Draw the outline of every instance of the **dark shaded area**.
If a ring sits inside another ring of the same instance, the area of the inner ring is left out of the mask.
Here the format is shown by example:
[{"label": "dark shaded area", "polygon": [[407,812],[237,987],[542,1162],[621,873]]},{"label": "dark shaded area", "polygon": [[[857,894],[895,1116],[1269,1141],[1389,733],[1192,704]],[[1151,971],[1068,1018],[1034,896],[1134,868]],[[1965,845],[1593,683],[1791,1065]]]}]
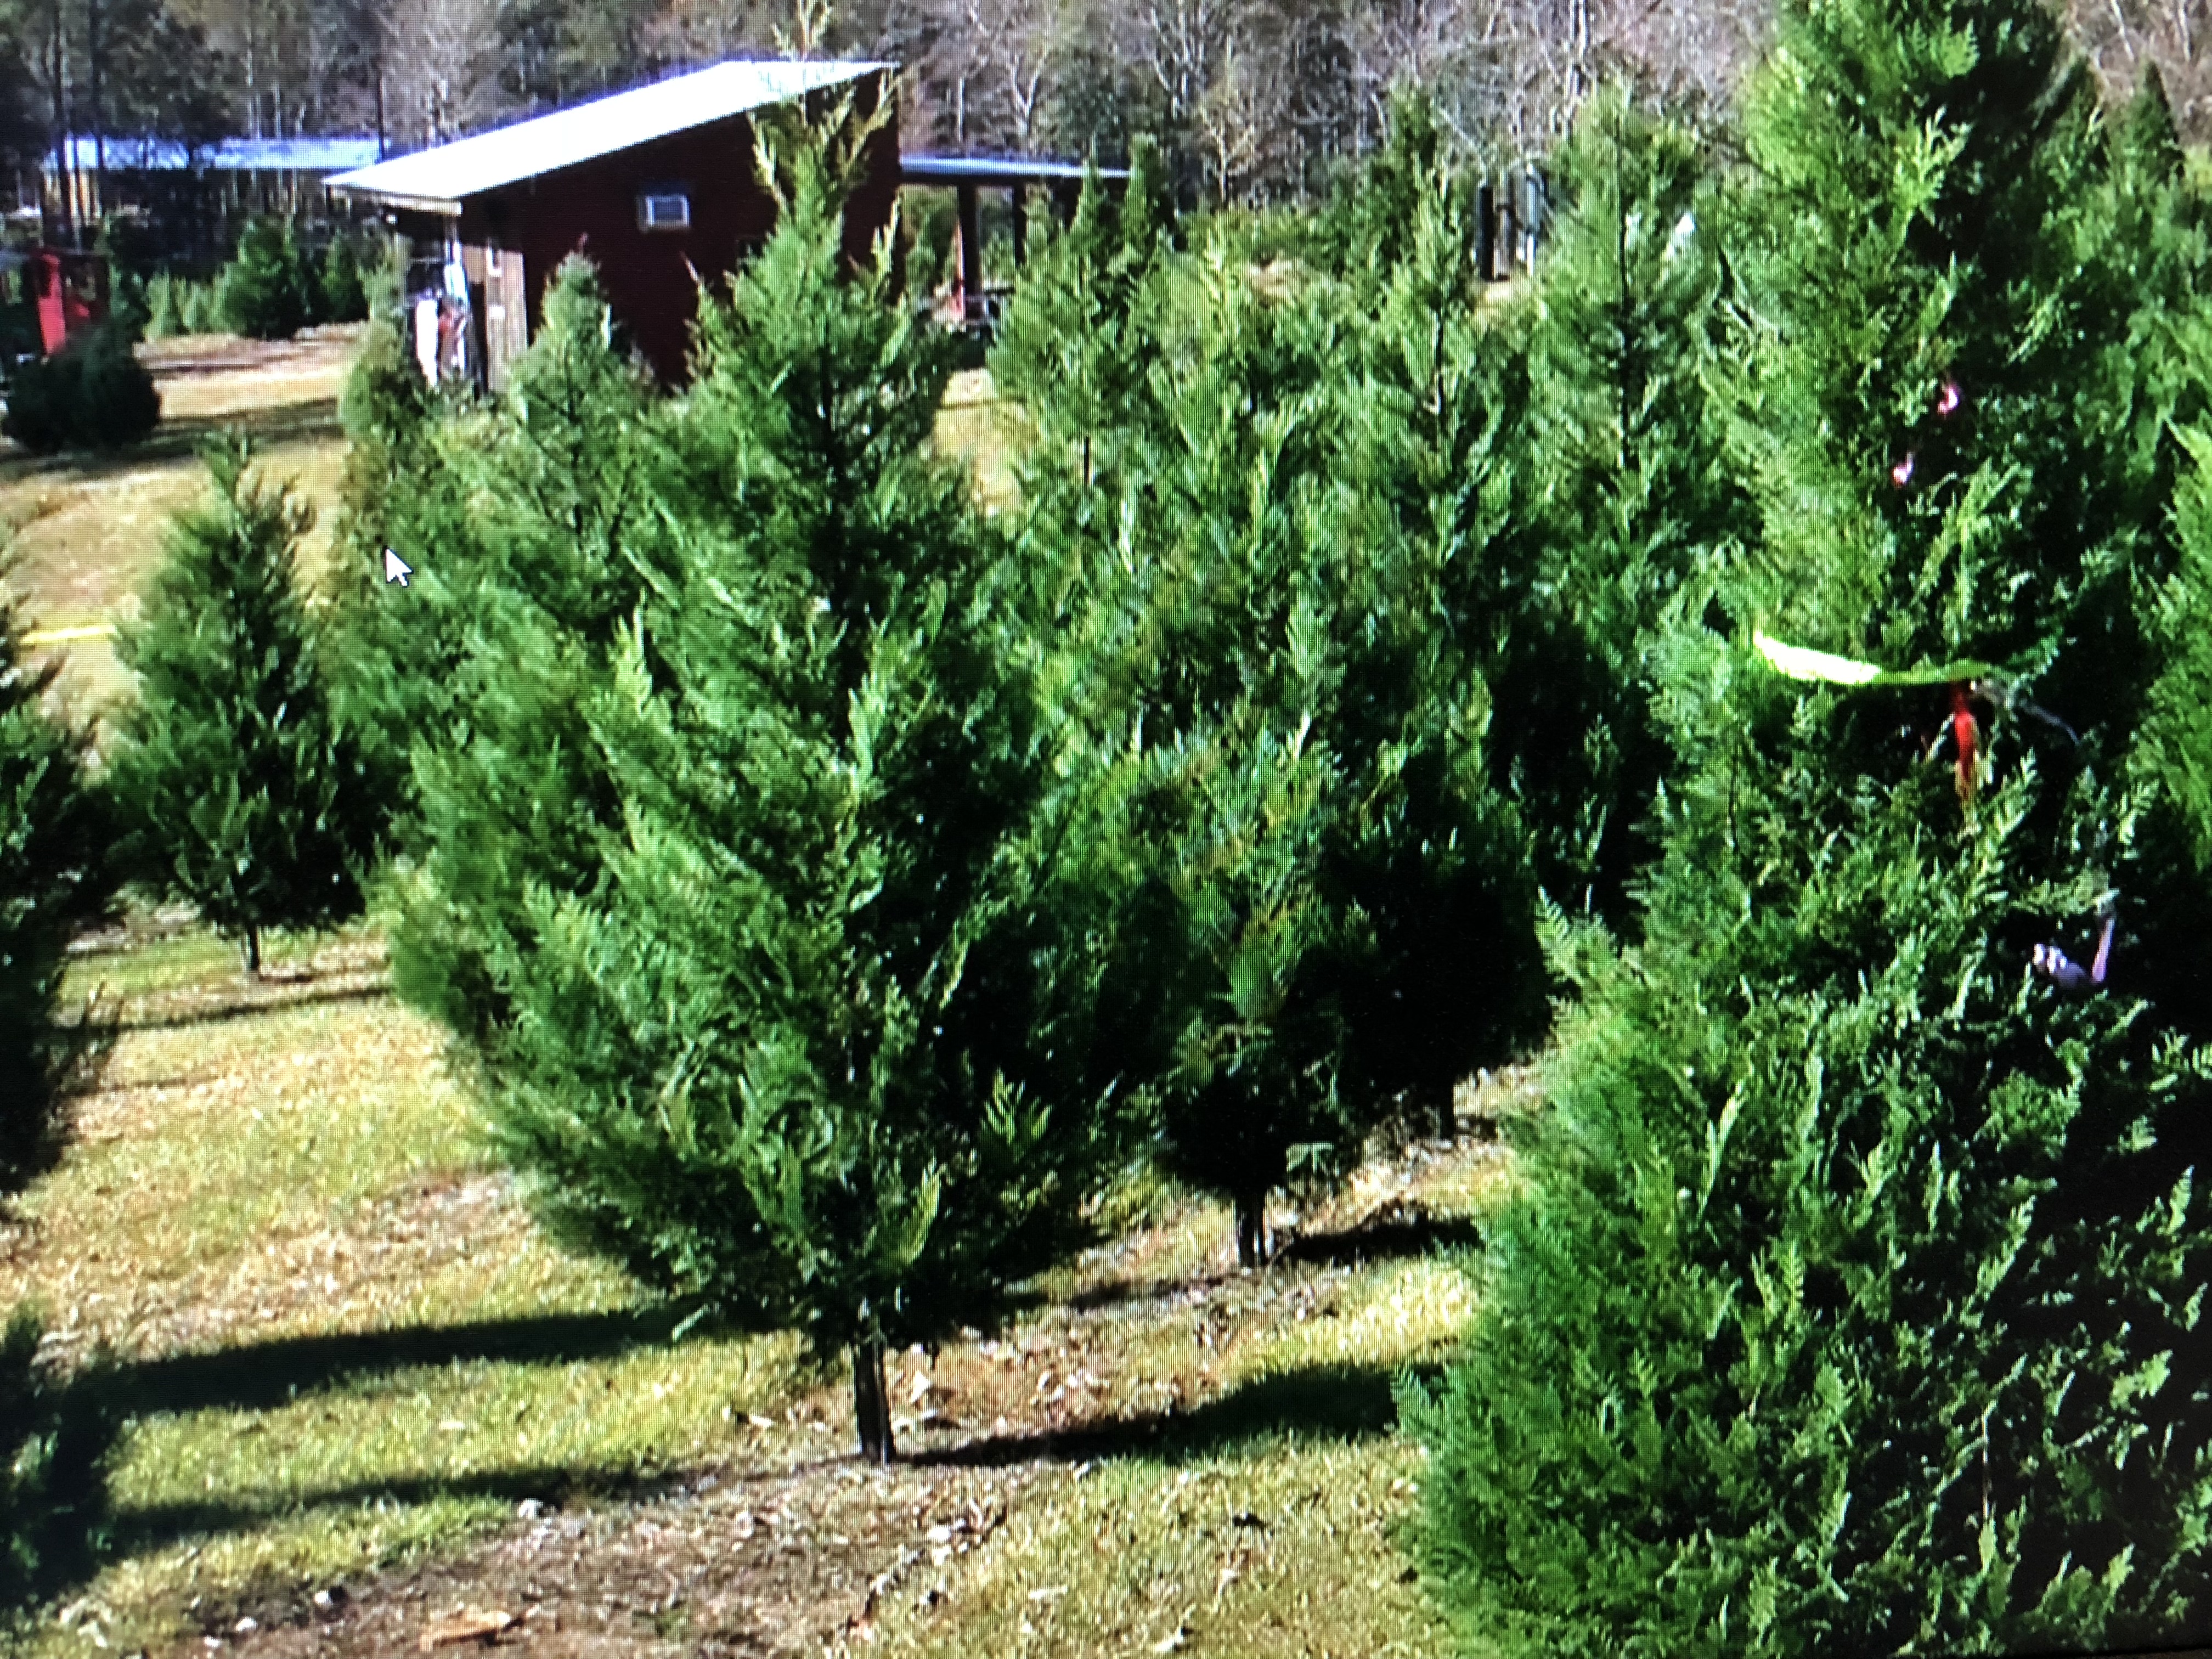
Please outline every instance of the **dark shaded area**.
[{"label": "dark shaded area", "polygon": [[1446,1251],[1479,1248],[1482,1242],[1480,1228],[1472,1218],[1462,1216],[1437,1216],[1415,1210],[1384,1214],[1350,1229],[1294,1237],[1278,1249],[1277,1259],[1281,1262],[1352,1267],[1368,1262],[1416,1257]]},{"label": "dark shaded area", "polygon": [[37,1359],[42,1328],[34,1317],[19,1313],[0,1332],[0,1638],[12,1617],[89,1577],[110,1540],[106,1464],[119,1419],[100,1389],[61,1385]]},{"label": "dark shaded area", "polygon": [[102,1385],[125,1411],[138,1413],[212,1409],[266,1410],[284,1405],[294,1396],[403,1370],[477,1362],[563,1363],[606,1358],[669,1341],[681,1310],[657,1309],[589,1315],[568,1315],[289,1339],[118,1365],[102,1379]]},{"label": "dark shaded area", "polygon": [[[1333,1364],[1275,1374],[1253,1381],[1196,1408],[1096,1421],[1063,1430],[982,1437],[953,1448],[917,1453],[901,1460],[917,1466],[995,1468],[1038,1461],[1076,1462],[1133,1456],[1168,1462],[1191,1461],[1252,1441],[1291,1436],[1354,1441],[1390,1432],[1398,1420],[1393,1392],[1400,1370],[1376,1365]],[[1441,1367],[1411,1367],[1414,1378],[1428,1383],[1441,1376]]]},{"label": "dark shaded area", "polygon": [[319,1004],[379,1000],[392,994],[388,982],[362,987],[347,987],[256,998],[249,1000],[221,1002],[155,1016],[118,1019],[116,1029],[122,1030],[172,1030],[252,1017],[256,1015]]},{"label": "dark shaded area", "polygon": [[532,1498],[558,1508],[580,1497],[645,1502],[681,1485],[673,1475],[632,1476],[612,1472],[580,1471],[557,1464],[452,1476],[424,1476],[398,1480],[350,1483],[300,1494],[276,1496],[264,1503],[216,1500],[151,1505],[119,1510],[112,1521],[112,1553],[125,1556],[153,1550],[188,1537],[246,1529],[277,1516],[313,1510],[352,1509],[386,1501],[398,1508],[418,1506],[441,1498],[491,1498],[510,1504]]}]

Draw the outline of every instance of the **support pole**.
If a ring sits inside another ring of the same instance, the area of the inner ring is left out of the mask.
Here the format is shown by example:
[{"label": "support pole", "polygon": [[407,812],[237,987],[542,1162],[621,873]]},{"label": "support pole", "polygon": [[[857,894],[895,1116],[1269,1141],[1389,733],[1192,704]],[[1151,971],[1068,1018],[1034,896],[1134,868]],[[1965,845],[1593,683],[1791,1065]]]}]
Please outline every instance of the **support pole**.
[{"label": "support pole", "polygon": [[1027,226],[1026,189],[1024,184],[1017,182],[1011,187],[1012,227],[1015,264],[1018,270],[1024,264]]},{"label": "support pole", "polygon": [[960,280],[963,320],[973,323],[981,319],[982,313],[982,275],[980,217],[977,187],[971,183],[957,185],[958,238],[960,245]]}]

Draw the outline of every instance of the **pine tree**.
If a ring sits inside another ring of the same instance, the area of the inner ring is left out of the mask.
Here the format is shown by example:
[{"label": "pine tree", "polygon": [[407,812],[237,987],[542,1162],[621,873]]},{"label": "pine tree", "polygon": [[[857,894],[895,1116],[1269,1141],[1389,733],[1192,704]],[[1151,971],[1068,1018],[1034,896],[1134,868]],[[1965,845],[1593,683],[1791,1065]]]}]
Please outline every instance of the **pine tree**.
[{"label": "pine tree", "polygon": [[1676,757],[1639,946],[1621,951],[1594,929],[1559,930],[1554,957],[1580,988],[1518,1195],[1490,1232],[1486,1315],[1439,1397],[1406,1402],[1431,1452],[1427,1556],[1443,1591],[1486,1650],[1566,1655],[1973,1651],[2144,1644],[2200,1628],[2208,1601],[2207,1336],[2198,1316],[2212,1243],[2202,1181],[2208,1066],[2161,1010],[2175,969],[2135,927],[2177,875],[2137,856],[2138,799],[2121,787],[2156,659],[2134,603],[2171,565],[2159,503],[2136,501],[2096,396],[2098,362],[2131,325],[2074,254],[2074,215],[2105,154],[2052,16],[2025,0],[1824,0],[1792,5],[1749,109],[1753,238],[1728,373],[1735,452],[1759,514],[1708,586],[1729,630],[1708,633],[1692,611],[1666,642],[1660,711]]},{"label": "pine tree", "polygon": [[[1451,1084],[1495,1053],[1508,1004],[1541,1006],[1537,976],[1515,978],[1514,912],[1520,910],[1521,964],[1533,967],[1523,857],[1510,815],[1482,774],[1483,683],[1437,619],[1438,570],[1455,550],[1388,534],[1370,499],[1332,484],[1347,453],[1358,476],[1374,450],[1335,383],[1342,360],[1358,356],[1338,290],[1323,281],[1268,296],[1255,287],[1235,231],[1220,227],[1191,261],[1163,269],[1146,310],[1147,413],[1115,496],[1086,523],[1050,525],[1043,556],[1068,584],[1060,684],[1093,730],[1097,787],[1128,832],[1125,916],[1156,941],[1140,966],[1176,1029],[1174,1048],[1152,1089],[1164,1167],[1234,1205],[1240,1261],[1266,1260],[1265,1201],[1273,1188],[1340,1174],[1410,1091],[1449,1107]],[[1488,465],[1480,443],[1456,452],[1479,500]],[[1474,395],[1453,408],[1476,434],[1487,426]],[[1487,525],[1474,525],[1459,551],[1480,562]]]},{"label": "pine tree", "polygon": [[331,322],[344,324],[365,320],[368,314],[368,299],[362,278],[359,249],[355,237],[342,232],[332,236],[325,251],[321,269],[316,278],[319,292],[321,314]]},{"label": "pine tree", "polygon": [[[341,393],[339,410],[348,444],[326,588],[330,626],[327,638],[333,693],[403,859],[414,844],[419,802],[410,761],[414,742],[447,732],[456,718],[454,688],[471,624],[467,586],[482,562],[476,550],[480,516],[470,511],[463,459],[468,453],[413,357],[400,305],[406,246],[394,240],[371,279],[372,318]],[[413,572],[404,589],[389,581],[386,551],[397,553]]]},{"label": "pine tree", "polygon": [[1534,838],[1539,878],[1557,903],[1627,926],[1631,884],[1654,852],[1644,822],[1668,758],[1652,717],[1645,648],[1686,580],[1744,517],[1746,498],[1723,453],[1723,425],[1708,397],[1722,299],[1723,190],[1702,147],[1689,131],[1640,112],[1618,87],[1587,101],[1549,173],[1554,200],[1528,345],[1529,394],[1511,514],[1541,544],[1510,641],[1514,661],[1497,671],[1500,730],[1510,732],[1519,799]]},{"label": "pine tree", "polygon": [[246,971],[258,973],[264,931],[326,927],[358,913],[362,870],[373,854],[379,804],[365,798],[357,745],[331,711],[319,628],[299,590],[295,554],[313,514],[285,486],[272,489],[250,473],[252,447],[241,435],[213,440],[204,450],[211,496],[172,521],[165,562],[148,592],[143,622],[118,636],[118,656],[139,678],[138,699],[124,716],[110,787],[129,829],[129,867],[149,888],[191,902],[220,932],[242,939]]},{"label": "pine tree", "polygon": [[1357,900],[1376,936],[1372,969],[1352,979],[1351,1059],[1369,1094],[1406,1094],[1453,1134],[1455,1085],[1541,1032],[1547,987],[1534,937],[1532,881],[1554,879],[1569,861],[1547,851],[1574,846],[1583,801],[1611,783],[1590,761],[1591,702],[1583,692],[1588,653],[1531,512],[1528,319],[1490,302],[1477,261],[1474,181],[1438,144],[1412,104],[1407,126],[1375,161],[1376,196],[1391,208],[1367,220],[1378,246],[1352,257],[1349,365],[1336,390],[1343,441],[1326,538],[1364,548],[1393,593],[1388,649],[1367,648],[1371,680],[1343,702],[1371,722],[1361,739],[1382,758],[1402,754],[1390,815],[1363,822]]},{"label": "pine tree", "polygon": [[[605,680],[617,638],[642,597],[654,526],[645,465],[651,420],[650,381],[616,349],[608,307],[590,264],[572,257],[549,283],[539,334],[514,370],[488,440],[457,458],[431,450],[416,464],[428,477],[386,533],[418,572],[409,592],[380,595],[386,629],[409,630],[398,666],[418,684],[418,706],[403,714],[411,732],[412,818],[401,836],[412,863],[392,939],[395,985],[403,994],[476,1044],[495,1043],[507,1007],[496,963],[532,952],[536,922],[526,898],[533,884],[560,892],[589,890],[601,868],[599,838],[617,817],[618,788],[583,722],[592,688]],[[499,501],[499,514],[464,524],[468,501]]]},{"label": "pine tree", "polygon": [[65,946],[74,927],[96,912],[107,893],[101,854],[109,839],[98,800],[82,775],[83,740],[50,719],[43,706],[59,665],[34,668],[25,660],[14,609],[0,595],[0,1074],[11,1080],[0,1099],[0,1198],[16,1191],[43,1166],[58,1144],[63,1086],[82,1058],[93,1029],[82,1019],[66,1021],[59,1006]]},{"label": "pine tree", "polygon": [[862,1453],[880,1461],[893,1450],[882,1367],[885,1347],[996,1316],[1009,1285],[1054,1258],[1076,1236],[1076,1206],[1112,1140],[1090,1103],[1049,1091],[1054,1030],[1088,1020],[1091,988],[1061,975],[1034,896],[1054,848],[1036,829],[1028,693],[1001,649],[1000,565],[957,468],[927,453],[951,343],[893,301],[888,242],[872,269],[848,276],[833,172],[816,150],[781,150],[787,192],[776,234],[721,297],[702,295],[696,383],[672,417],[652,506],[670,541],[642,562],[652,580],[589,721],[613,805],[598,878],[524,894],[534,948],[495,957],[512,1018],[494,1055],[499,1132],[557,1227],[726,1318],[799,1328],[821,1352],[850,1352]]},{"label": "pine tree", "polygon": [[259,339],[288,339],[309,320],[301,280],[301,264],[295,235],[289,225],[275,218],[259,217],[250,222],[242,232],[234,259],[224,267],[218,280],[217,302],[222,325],[234,333]]}]

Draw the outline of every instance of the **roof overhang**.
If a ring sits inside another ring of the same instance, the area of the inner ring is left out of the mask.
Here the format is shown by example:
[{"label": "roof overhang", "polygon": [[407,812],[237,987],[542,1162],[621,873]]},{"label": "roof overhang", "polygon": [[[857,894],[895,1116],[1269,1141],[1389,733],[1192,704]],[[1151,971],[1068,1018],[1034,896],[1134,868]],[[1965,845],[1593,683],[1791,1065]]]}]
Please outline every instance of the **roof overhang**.
[{"label": "roof overhang", "polygon": [[[1054,159],[1012,156],[929,155],[903,155],[900,161],[902,184],[943,186],[965,185],[993,187],[1081,183],[1091,170],[1085,163]],[[1096,171],[1102,182],[1126,183],[1131,175],[1127,168],[1098,167]]]},{"label": "roof overhang", "polygon": [[341,196],[350,201],[374,204],[404,211],[412,211],[436,216],[458,217],[463,210],[461,202],[454,199],[413,196],[331,183],[327,187],[332,194]]},{"label": "roof overhang", "polygon": [[872,61],[730,61],[331,177],[325,186],[349,198],[453,215],[466,199],[755,111],[787,103],[895,70],[896,65]]}]

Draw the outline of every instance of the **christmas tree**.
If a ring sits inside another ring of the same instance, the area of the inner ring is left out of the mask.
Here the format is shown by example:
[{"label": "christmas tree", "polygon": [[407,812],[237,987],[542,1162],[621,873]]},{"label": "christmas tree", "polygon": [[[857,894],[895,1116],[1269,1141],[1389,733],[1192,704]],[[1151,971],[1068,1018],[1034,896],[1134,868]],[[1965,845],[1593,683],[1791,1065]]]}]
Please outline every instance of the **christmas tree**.
[{"label": "christmas tree", "polygon": [[64,948],[74,928],[97,911],[106,893],[102,852],[109,839],[100,802],[82,775],[82,738],[52,720],[44,705],[58,670],[58,662],[37,669],[25,660],[14,608],[0,593],[0,1073],[12,1080],[0,1103],[0,1198],[16,1191],[46,1163],[59,1139],[62,1090],[94,1032],[82,1020],[65,1021],[59,1009]]},{"label": "christmas tree", "polygon": [[[416,499],[392,535],[422,590],[381,594],[387,628],[413,629],[403,662],[427,702],[412,718],[412,815],[401,838],[410,866],[398,885],[393,977],[400,993],[474,1043],[494,1042],[505,1014],[497,963],[534,949],[526,892],[535,884],[559,891],[588,890],[600,870],[599,836],[617,810],[608,763],[592,742],[582,714],[593,688],[605,681],[616,639],[643,594],[642,547],[656,532],[643,471],[650,428],[650,380],[617,350],[608,307],[591,265],[573,257],[547,286],[542,325],[496,408],[488,434],[452,455],[435,442],[423,463],[434,494]],[[473,517],[466,505],[496,499],[498,514]]]},{"label": "christmas tree", "polygon": [[1555,903],[1627,926],[1631,883],[1654,853],[1645,819],[1668,757],[1652,718],[1645,647],[1686,580],[1745,511],[1745,496],[1723,454],[1723,426],[1708,396],[1720,312],[1725,201],[1702,146],[1689,131],[1644,112],[1617,87],[1586,102],[1547,177],[1554,198],[1528,337],[1528,398],[1512,515],[1539,544],[1507,647],[1513,661],[1498,665],[1499,729],[1516,734],[1508,766],[1534,837],[1540,878]]},{"label": "christmas tree", "polygon": [[1758,512],[1662,648],[1660,720],[1674,753],[1639,945],[1623,951],[1593,928],[1557,930],[1554,959],[1579,988],[1518,1195],[1490,1233],[1487,1311],[1439,1396],[1406,1401],[1432,1454],[1426,1553],[1439,1588],[1487,1651],[1629,1654],[1985,1651],[2147,1644],[2201,1628],[2207,1605],[2209,1359],[2199,1308],[2212,1250],[2203,1183],[2206,1066],[2160,1000],[2179,962],[2158,960],[2137,924],[2185,874],[2141,859],[2141,798],[2123,787],[2158,656],[2136,605],[2172,565],[2163,505],[2128,490],[2120,428],[2095,406],[2105,355],[2136,322],[2075,254],[2075,216],[2108,155],[2052,16],[2021,0],[1812,0],[1791,6],[1749,107],[1743,287],[1725,371],[1735,459]]},{"label": "christmas tree", "polygon": [[1004,644],[1004,562],[969,505],[962,470],[927,453],[951,343],[894,301],[888,240],[870,270],[847,271],[836,171],[817,149],[785,142],[776,158],[784,195],[777,234],[721,296],[702,295],[695,385],[672,416],[652,507],[669,535],[589,725],[615,799],[600,878],[525,894],[535,948],[496,958],[512,1019],[495,1054],[499,1132],[556,1227],[726,1319],[799,1328],[821,1352],[849,1352],[862,1453],[888,1459],[893,1445],[882,1371],[884,1348],[995,1317],[1010,1287],[1079,1237],[1077,1206],[1115,1143],[1100,1105],[1054,1089],[1058,1035],[1087,1030],[1096,983],[1069,970],[1035,899],[1059,853],[1033,814],[1039,793],[1030,689]]},{"label": "christmas tree", "polygon": [[[1272,1188],[1340,1175],[1411,1095],[1448,1114],[1452,1084],[1503,1050],[1508,1033],[1542,1001],[1534,956],[1524,859],[1512,815],[1484,776],[1480,751],[1487,705],[1482,675],[1438,617],[1440,568],[1455,551],[1479,566],[1495,525],[1478,511],[1453,547],[1397,534],[1379,475],[1407,411],[1388,387],[1347,398],[1337,382],[1345,358],[1401,359],[1437,336],[1435,295],[1409,293],[1386,324],[1359,331],[1337,285],[1318,277],[1274,293],[1255,285],[1238,231],[1224,225],[1189,259],[1161,267],[1139,308],[1151,370],[1115,495],[1088,521],[1048,520],[1042,559],[1066,579],[1055,699],[1090,725],[1092,782],[1128,838],[1123,901],[1155,942],[1142,965],[1177,1037],[1153,1087],[1161,1163],[1176,1176],[1232,1202],[1240,1261],[1267,1259],[1266,1203]],[[1468,441],[1450,455],[1477,501],[1493,480],[1486,441],[1495,417],[1453,295],[1449,418]],[[1458,222],[1437,221],[1412,263],[1449,264]]]},{"label": "christmas tree", "polygon": [[273,489],[249,474],[251,447],[242,436],[215,440],[205,449],[211,497],[173,520],[164,563],[149,588],[143,622],[118,636],[118,657],[138,676],[138,698],[124,715],[110,788],[129,829],[128,867],[148,888],[191,902],[216,929],[242,939],[247,972],[259,972],[264,930],[329,926],[359,911],[362,872],[374,853],[379,804],[366,798],[357,745],[331,710],[317,622],[306,608],[297,580],[295,550],[313,517],[286,485]]}]

